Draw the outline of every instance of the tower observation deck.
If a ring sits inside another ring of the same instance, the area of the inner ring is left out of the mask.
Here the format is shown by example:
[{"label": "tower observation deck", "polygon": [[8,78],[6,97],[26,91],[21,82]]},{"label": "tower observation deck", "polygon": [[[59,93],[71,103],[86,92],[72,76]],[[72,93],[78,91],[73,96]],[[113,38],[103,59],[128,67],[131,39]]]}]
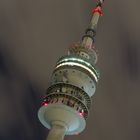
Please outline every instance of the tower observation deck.
[{"label": "tower observation deck", "polygon": [[91,21],[82,39],[82,42],[74,45],[74,46],[69,48],[67,55],[61,57],[57,62],[52,75],[50,87],[47,90],[46,95],[42,103],[42,105],[38,112],[38,116],[40,121],[46,128],[51,129],[48,136],[48,140],[63,140],[64,135],[73,135],[82,132],[85,128],[86,124],[86,120],[89,114],[89,110],[91,105],[91,98],[94,94],[96,89],[96,85],[99,79],[99,73],[96,67],[97,60],[97,56],[94,44],[94,38],[96,34],[96,30],[99,17],[103,15],[101,9],[102,8],[103,0],[98,0],[98,1],[96,6],[94,10],[93,8]]}]

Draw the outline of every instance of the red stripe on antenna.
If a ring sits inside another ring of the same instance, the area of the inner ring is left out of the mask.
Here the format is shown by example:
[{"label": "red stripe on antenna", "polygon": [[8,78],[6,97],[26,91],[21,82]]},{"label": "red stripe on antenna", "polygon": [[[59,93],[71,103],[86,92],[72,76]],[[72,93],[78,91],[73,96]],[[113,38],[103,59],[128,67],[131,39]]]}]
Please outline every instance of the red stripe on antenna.
[{"label": "red stripe on antenna", "polygon": [[99,7],[97,7],[91,11],[93,12],[91,13],[99,13],[100,16],[103,16],[103,13]]}]

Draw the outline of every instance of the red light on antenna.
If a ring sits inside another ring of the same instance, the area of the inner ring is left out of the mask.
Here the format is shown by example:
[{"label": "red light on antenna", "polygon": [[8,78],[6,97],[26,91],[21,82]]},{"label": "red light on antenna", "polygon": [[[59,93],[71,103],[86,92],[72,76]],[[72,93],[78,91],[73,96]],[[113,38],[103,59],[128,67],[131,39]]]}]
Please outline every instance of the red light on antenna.
[{"label": "red light on antenna", "polygon": [[97,7],[91,11],[93,12],[91,13],[99,13],[100,16],[103,16],[103,13],[99,7]]}]

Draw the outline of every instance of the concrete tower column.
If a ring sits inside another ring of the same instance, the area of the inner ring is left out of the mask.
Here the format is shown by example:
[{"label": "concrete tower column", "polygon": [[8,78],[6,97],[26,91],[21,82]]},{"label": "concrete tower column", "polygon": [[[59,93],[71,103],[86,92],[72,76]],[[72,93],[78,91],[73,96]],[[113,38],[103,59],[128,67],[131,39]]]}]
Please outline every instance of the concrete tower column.
[{"label": "concrete tower column", "polygon": [[53,124],[50,131],[49,132],[47,139],[48,140],[63,140],[64,138],[65,132],[66,130],[65,126],[54,124]]}]

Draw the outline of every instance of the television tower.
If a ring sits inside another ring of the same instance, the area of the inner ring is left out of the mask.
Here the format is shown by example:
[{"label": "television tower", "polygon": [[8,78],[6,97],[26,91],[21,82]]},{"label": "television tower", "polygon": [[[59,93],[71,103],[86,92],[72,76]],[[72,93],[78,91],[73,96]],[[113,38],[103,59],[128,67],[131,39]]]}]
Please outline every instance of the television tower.
[{"label": "television tower", "polygon": [[63,140],[65,135],[72,135],[77,134],[81,132],[85,129],[86,124],[86,120],[89,114],[89,110],[91,105],[91,98],[94,94],[96,89],[96,85],[99,79],[99,73],[95,66],[97,61],[97,55],[95,49],[94,42],[94,38],[96,34],[96,29],[99,17],[103,15],[102,10],[101,12],[103,1],[105,0],[98,0],[96,7],[92,11],[92,16],[91,21],[82,39],[82,43],[76,44],[68,50],[68,54],[60,58],[57,62],[51,78],[51,86],[47,89],[46,96],[43,101],[42,105],[38,112],[38,116],[40,121],[46,128],[50,129],[47,140]]}]

